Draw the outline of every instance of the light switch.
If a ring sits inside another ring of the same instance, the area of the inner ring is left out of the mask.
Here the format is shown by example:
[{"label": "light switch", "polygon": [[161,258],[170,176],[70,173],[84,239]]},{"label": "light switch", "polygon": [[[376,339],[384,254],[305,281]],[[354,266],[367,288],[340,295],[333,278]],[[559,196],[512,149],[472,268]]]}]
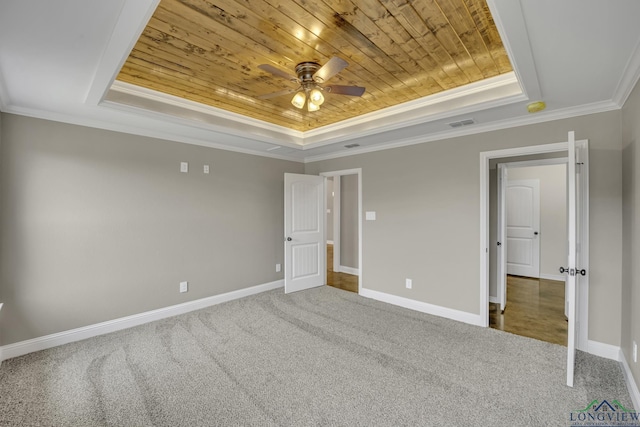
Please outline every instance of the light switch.
[{"label": "light switch", "polygon": [[188,173],[188,162],[181,162],[180,165],[180,172],[184,173]]},{"label": "light switch", "polygon": [[376,220],[376,212],[374,211],[367,211],[365,215],[365,219],[368,221],[372,221]]}]

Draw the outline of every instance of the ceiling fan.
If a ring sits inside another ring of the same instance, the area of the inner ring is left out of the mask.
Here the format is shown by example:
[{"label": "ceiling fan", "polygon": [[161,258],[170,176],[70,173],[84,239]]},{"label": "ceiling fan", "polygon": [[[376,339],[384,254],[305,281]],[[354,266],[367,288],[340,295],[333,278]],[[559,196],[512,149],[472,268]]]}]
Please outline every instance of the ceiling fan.
[{"label": "ceiling fan", "polygon": [[259,96],[258,99],[268,99],[296,92],[291,102],[296,107],[302,109],[306,103],[308,111],[317,111],[324,100],[323,92],[342,95],[357,96],[362,96],[365,91],[365,87],[338,85],[324,85],[325,82],[348,66],[348,63],[342,59],[337,57],[332,57],[329,61],[322,66],[315,62],[301,62],[295,66],[296,77],[278,68],[268,64],[262,64],[257,67],[276,76],[284,78],[299,85],[297,88],[287,89],[277,92],[265,95]]}]

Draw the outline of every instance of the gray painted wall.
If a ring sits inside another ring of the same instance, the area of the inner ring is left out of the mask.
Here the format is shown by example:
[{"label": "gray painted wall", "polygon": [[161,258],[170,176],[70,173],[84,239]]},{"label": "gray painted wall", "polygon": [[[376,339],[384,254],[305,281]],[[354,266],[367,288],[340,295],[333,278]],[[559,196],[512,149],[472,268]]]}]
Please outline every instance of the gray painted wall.
[{"label": "gray painted wall", "polygon": [[[3,345],[281,279],[282,273],[275,273],[275,263],[283,263],[283,177],[285,172],[303,173],[303,164],[6,114],[2,114],[0,162],[0,199],[3,203],[0,221],[0,243],[1,297],[5,304],[0,314]],[[189,292],[181,294],[178,289],[180,281],[189,281]],[[179,173],[180,161],[189,161],[189,174]],[[210,164],[211,174],[203,174],[203,164]]]},{"label": "gray painted wall", "polygon": [[[322,172],[362,167],[363,211],[377,211],[377,221],[363,221],[362,287],[441,306],[476,314],[480,312],[479,287],[480,265],[479,180],[479,153],[485,151],[566,141],[568,131],[575,130],[577,139],[590,139],[590,233],[591,243],[589,339],[615,345],[620,343],[621,273],[620,267],[622,218],[621,171],[621,111],[603,113],[530,125],[382,151],[305,164],[305,173],[314,174]],[[413,278],[413,290],[405,289],[404,278]]]},{"label": "gray painted wall", "polygon": [[[479,153],[483,151],[564,141],[568,130],[575,130],[578,139],[590,139],[590,212],[591,218],[590,339],[605,343],[623,345],[629,360],[629,335],[638,336],[637,315],[630,308],[638,306],[637,267],[625,258],[625,301],[622,305],[622,111],[610,112],[537,124],[313,163],[301,164],[10,115],[2,114],[0,157],[0,243],[1,299],[7,303],[0,314],[2,345],[279,279],[273,264],[282,261],[283,173],[308,173],[363,168],[363,210],[377,211],[377,221],[363,221],[363,287],[472,313],[479,313]],[[637,220],[627,212],[637,201],[637,167],[638,96],[635,92],[625,111],[625,234],[632,228],[636,235],[624,243],[637,252]],[[191,171],[188,175],[178,173],[179,161],[190,161]],[[191,282],[187,295],[176,292],[181,279]],[[213,167],[208,177],[200,172],[203,162]],[[413,278],[413,290],[404,289],[405,277]]]},{"label": "gray painted wall", "polygon": [[341,199],[340,204],[341,211],[340,220],[340,235],[341,245],[340,250],[341,266],[349,267],[359,269],[358,250],[358,175],[345,175],[340,177],[341,188],[340,195]]},{"label": "gray painted wall", "polygon": [[637,85],[625,104],[622,111],[623,145],[622,159],[623,175],[623,234],[622,245],[623,249],[622,266],[622,305],[621,310],[622,340],[621,347],[634,377],[636,384],[640,384],[640,361],[634,364],[632,356],[632,344],[634,340],[640,346],[640,273],[639,261],[640,257],[640,176],[638,172],[640,168],[640,84]]}]

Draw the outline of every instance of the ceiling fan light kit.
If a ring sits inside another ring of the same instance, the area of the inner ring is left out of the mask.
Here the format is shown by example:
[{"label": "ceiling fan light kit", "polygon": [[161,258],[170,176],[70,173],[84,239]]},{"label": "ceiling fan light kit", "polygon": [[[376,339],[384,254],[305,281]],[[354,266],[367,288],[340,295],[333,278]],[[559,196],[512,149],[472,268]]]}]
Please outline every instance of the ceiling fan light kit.
[{"label": "ceiling fan light kit", "polygon": [[315,88],[310,92],[310,93],[309,97],[310,101],[319,106],[324,102],[324,97],[322,93],[319,89]]},{"label": "ceiling fan light kit", "polygon": [[290,103],[297,108],[303,109],[306,103],[308,112],[318,111],[325,100],[325,98],[322,92],[325,91],[339,95],[362,96],[365,90],[364,87],[353,86],[333,85],[323,86],[322,84],[348,66],[347,62],[337,57],[333,57],[323,66],[315,62],[302,62],[296,65],[295,69],[297,78],[269,64],[262,64],[257,67],[276,76],[277,76],[299,84],[298,88],[294,90],[285,90],[270,94],[259,96],[258,99],[267,99],[290,93],[296,91]]},{"label": "ceiling fan light kit", "polygon": [[307,106],[308,111],[311,112],[316,111],[320,109],[320,106],[316,104],[310,99],[309,100]]},{"label": "ceiling fan light kit", "polygon": [[301,109],[304,107],[306,98],[304,92],[300,91],[295,94],[291,101],[292,104],[296,107]]}]

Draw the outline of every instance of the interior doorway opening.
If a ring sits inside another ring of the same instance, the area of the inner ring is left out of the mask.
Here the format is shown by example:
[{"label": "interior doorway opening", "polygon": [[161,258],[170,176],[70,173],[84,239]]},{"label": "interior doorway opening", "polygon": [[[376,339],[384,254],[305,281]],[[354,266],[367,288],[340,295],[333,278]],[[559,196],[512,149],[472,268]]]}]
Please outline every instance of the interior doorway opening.
[{"label": "interior doorway opening", "polygon": [[[493,187],[490,196],[491,209],[490,213],[491,233],[495,238],[495,249],[491,251],[490,280],[489,327],[544,341],[566,346],[568,331],[566,312],[565,276],[559,273],[558,268],[566,263],[567,253],[567,157],[522,160],[497,161],[491,170],[490,182]],[[558,157],[564,153],[555,153]]]},{"label": "interior doorway opening", "polygon": [[[554,157],[564,156],[575,159],[567,163],[568,178],[573,181],[571,186],[568,185],[568,193],[571,194],[568,212],[571,221],[568,257],[564,272],[566,277],[569,273],[569,290],[567,299],[570,303],[568,314],[570,326],[568,336],[571,347],[568,351],[568,365],[567,370],[568,384],[573,371],[571,361],[574,348],[586,351],[588,347],[589,299],[589,182],[588,140],[575,141],[573,132],[569,132],[568,142],[564,142],[480,152],[480,269],[480,316],[483,326],[489,327],[490,271],[492,266],[491,259],[496,256],[496,248],[495,233],[491,233],[489,193],[492,188],[490,184],[490,166],[492,162],[518,161]],[[575,146],[575,152],[567,148]]]},{"label": "interior doorway opening", "polygon": [[359,169],[321,173],[326,177],[326,234],[326,264],[327,268],[326,277],[326,284],[344,290],[359,293],[361,283],[361,178]]}]

